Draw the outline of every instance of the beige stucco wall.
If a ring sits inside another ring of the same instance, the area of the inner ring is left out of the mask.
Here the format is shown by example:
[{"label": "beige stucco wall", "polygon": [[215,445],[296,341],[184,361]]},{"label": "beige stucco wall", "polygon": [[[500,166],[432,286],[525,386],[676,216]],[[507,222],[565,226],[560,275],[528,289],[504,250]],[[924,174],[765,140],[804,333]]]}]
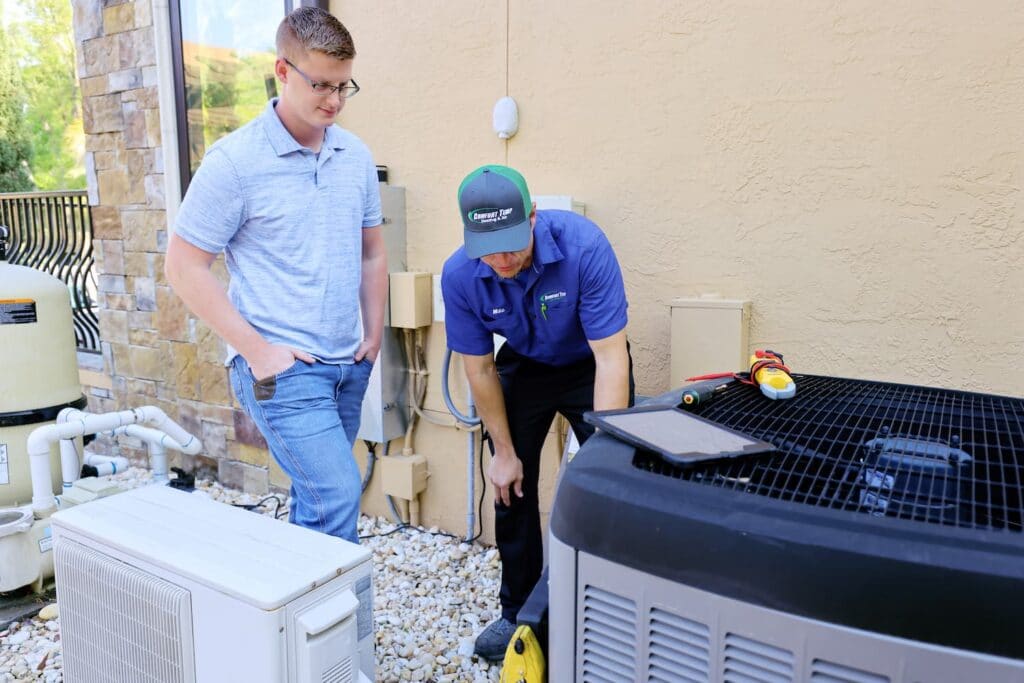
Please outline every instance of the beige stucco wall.
[{"label": "beige stucco wall", "polygon": [[[460,238],[454,191],[464,174],[480,163],[507,162],[522,171],[536,194],[572,194],[609,236],[623,267],[630,304],[629,326],[640,392],[653,393],[681,383],[668,375],[669,303],[674,297],[713,294],[752,302],[750,345],[781,350],[794,370],[1020,394],[1024,345],[1022,168],[1024,148],[1024,7],[1010,0],[970,4],[925,2],[836,4],[654,1],[640,3],[520,0],[483,3],[381,1],[372,3],[333,2],[332,9],[353,32],[359,53],[354,74],[364,89],[343,114],[342,123],[362,136],[407,195],[410,268],[437,272]],[[433,475],[423,503],[426,517],[460,530],[465,511],[453,502],[464,484],[464,438],[431,426],[420,431],[417,449],[428,454]],[[520,132],[506,144],[491,131],[491,107],[508,93],[520,106]],[[433,325],[429,342],[436,370],[444,342],[442,324]],[[434,373],[427,406],[442,410]]]},{"label": "beige stucco wall", "polygon": [[[345,110],[341,122],[364,138],[406,196],[410,268],[435,273],[461,239],[454,192],[464,174],[481,163],[506,162],[523,170],[535,194],[571,194],[606,231],[621,260],[631,305],[629,330],[640,392],[651,394],[681,383],[669,374],[670,300],[710,293],[751,302],[750,347],[774,347],[799,372],[844,375],[1020,394],[1024,345],[1022,192],[1024,142],[1024,8],[1008,0],[971,5],[918,1],[805,7],[806,3],[519,1],[485,3],[381,0],[365,3],[335,1],[331,8],[353,31],[359,52],[355,74],[364,91]],[[163,165],[173,165],[173,121],[160,116],[160,99],[171,86],[159,65],[166,7],[164,0],[74,0],[78,44],[102,301],[101,328],[110,387],[92,400],[99,411],[155,403],[204,439],[204,454],[225,483],[257,492],[288,486],[254,429],[229,396],[219,340],[187,315],[162,278],[162,259],[176,192],[163,190]],[[463,533],[466,521],[466,436],[428,423],[416,431],[415,450],[427,456],[431,475],[422,503],[423,522]],[[504,143],[491,130],[491,107],[505,93],[518,99],[521,118],[519,135]],[[438,380],[444,346],[443,324],[430,328],[428,410],[444,415]],[[545,456],[542,510],[549,508],[558,460],[554,437]],[[362,503],[370,513],[387,514],[376,475]],[[460,365],[455,363],[456,402],[466,405]],[[490,540],[491,498],[487,495],[483,539]]]}]

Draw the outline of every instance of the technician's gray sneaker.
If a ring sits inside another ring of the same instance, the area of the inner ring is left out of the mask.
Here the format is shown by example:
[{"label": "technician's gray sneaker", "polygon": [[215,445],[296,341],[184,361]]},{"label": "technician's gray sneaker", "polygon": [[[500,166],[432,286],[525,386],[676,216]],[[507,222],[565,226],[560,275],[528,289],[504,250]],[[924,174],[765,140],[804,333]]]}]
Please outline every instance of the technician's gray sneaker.
[{"label": "technician's gray sneaker", "polygon": [[491,623],[480,633],[475,642],[474,653],[482,658],[494,662],[503,661],[507,647],[516,629],[516,625],[504,618],[499,618]]}]

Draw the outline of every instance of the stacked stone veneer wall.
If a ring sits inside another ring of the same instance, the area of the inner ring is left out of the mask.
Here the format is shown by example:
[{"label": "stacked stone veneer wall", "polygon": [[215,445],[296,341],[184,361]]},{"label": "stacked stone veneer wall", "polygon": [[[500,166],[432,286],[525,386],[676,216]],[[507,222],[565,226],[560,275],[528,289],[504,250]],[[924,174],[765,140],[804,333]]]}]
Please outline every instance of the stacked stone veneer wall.
[{"label": "stacked stone veneer wall", "polygon": [[[187,314],[184,304],[173,294],[163,275],[168,230],[164,191],[164,177],[152,0],[72,0],[86,142],[86,163],[94,226],[94,248],[98,275],[101,336],[105,370],[111,378],[110,386],[87,388],[92,411],[118,410],[152,403],[204,440],[204,456],[182,464],[188,467],[203,466],[214,470],[224,484],[264,493],[270,485],[287,486],[287,480],[277,467],[270,469],[264,442],[247,417],[233,403],[224,362],[224,346],[208,328]],[[122,440],[116,444],[100,441],[97,448],[139,458],[145,454],[140,444]]]}]

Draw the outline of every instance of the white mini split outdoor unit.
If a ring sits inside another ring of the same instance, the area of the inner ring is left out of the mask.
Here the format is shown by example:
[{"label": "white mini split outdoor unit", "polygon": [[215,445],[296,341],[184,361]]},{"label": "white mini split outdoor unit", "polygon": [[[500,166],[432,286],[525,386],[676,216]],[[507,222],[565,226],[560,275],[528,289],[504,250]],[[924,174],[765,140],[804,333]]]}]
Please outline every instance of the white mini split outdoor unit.
[{"label": "white mini split outdoor unit", "polygon": [[354,544],[166,486],[150,486],[61,511],[51,517],[65,679],[71,683],[282,683],[355,683],[375,680],[371,552]]}]

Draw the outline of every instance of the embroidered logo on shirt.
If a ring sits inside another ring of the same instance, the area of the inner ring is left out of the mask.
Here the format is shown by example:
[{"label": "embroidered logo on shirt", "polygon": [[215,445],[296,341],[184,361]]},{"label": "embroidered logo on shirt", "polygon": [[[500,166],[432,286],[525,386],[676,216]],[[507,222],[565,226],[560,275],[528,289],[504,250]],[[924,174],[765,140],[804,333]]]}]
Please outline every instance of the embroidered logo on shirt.
[{"label": "embroidered logo on shirt", "polygon": [[507,312],[507,309],[503,307],[492,308],[492,315],[496,315],[503,314]]},{"label": "embroidered logo on shirt", "polygon": [[556,291],[540,295],[540,301],[543,303],[550,303],[556,300],[563,299],[567,297],[567,292],[563,290],[560,291]]},{"label": "embroidered logo on shirt", "polygon": [[551,292],[540,295],[539,299],[540,303],[540,311],[543,318],[547,321],[547,316],[548,304],[555,301],[567,298],[567,292],[563,290],[559,290],[557,291]]}]

